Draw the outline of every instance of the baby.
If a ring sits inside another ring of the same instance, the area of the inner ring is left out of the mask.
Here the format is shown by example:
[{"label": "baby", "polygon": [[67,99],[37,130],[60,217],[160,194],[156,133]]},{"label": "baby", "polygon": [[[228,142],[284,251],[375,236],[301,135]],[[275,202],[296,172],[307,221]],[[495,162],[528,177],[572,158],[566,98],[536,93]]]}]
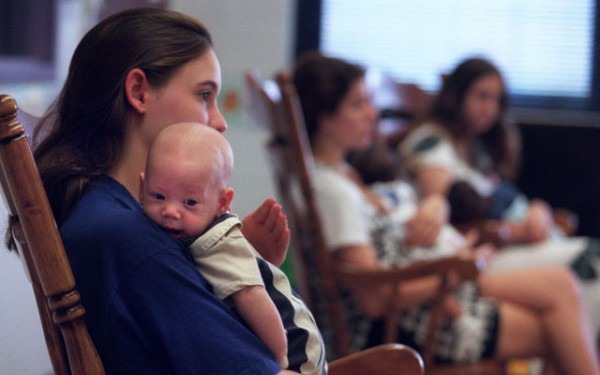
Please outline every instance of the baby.
[{"label": "baby", "polygon": [[[376,219],[390,224],[389,238],[382,238],[382,245],[392,248],[381,261],[384,265],[405,265],[416,261],[439,258],[465,252],[475,252],[480,267],[484,267],[493,254],[493,248],[489,245],[482,245],[473,250],[472,246],[475,241],[473,234],[464,236],[448,223],[442,224],[439,232],[430,246],[408,246],[405,242],[408,223],[425,205],[432,204],[437,207],[445,207],[445,200],[434,196],[427,198],[427,202],[420,200],[413,186],[401,178],[399,162],[394,153],[382,146],[373,146],[372,148],[351,154],[348,161],[356,170],[376,201],[380,212]],[[460,300],[470,300],[476,288],[475,282],[464,282],[457,285],[456,276],[451,274],[448,286],[453,288],[453,293],[444,298],[443,312],[449,318],[455,321],[453,334],[471,338],[485,331],[481,321],[463,313]],[[477,340],[457,340],[463,344],[455,350],[466,358],[479,348],[472,346]]]},{"label": "baby", "polygon": [[140,202],[146,215],[174,237],[190,244],[190,250],[198,269],[211,284],[216,295],[235,310],[272,351],[283,367],[306,374],[322,374],[326,365],[322,340],[313,318],[307,307],[293,292],[286,276],[280,269],[264,260],[241,234],[241,221],[229,211],[234,192],[229,185],[233,167],[233,153],[229,144],[219,132],[207,126],[195,123],[178,123],[168,127],[159,134],[149,152],[145,173],[140,175]]},{"label": "baby", "polygon": [[387,220],[394,224],[392,233],[395,240],[393,246],[398,248],[398,252],[389,252],[399,257],[392,259],[384,259],[384,263],[400,265],[416,260],[431,259],[451,255],[468,246],[469,241],[451,225],[442,225],[438,235],[432,245],[427,247],[419,246],[407,246],[403,243],[406,236],[406,225],[417,213],[421,204],[418,196],[413,186],[408,182],[401,178],[401,170],[398,159],[388,148],[381,146],[374,146],[368,149],[355,152],[348,157],[348,162],[353,166],[360,176],[361,180],[368,186],[369,192]]}]

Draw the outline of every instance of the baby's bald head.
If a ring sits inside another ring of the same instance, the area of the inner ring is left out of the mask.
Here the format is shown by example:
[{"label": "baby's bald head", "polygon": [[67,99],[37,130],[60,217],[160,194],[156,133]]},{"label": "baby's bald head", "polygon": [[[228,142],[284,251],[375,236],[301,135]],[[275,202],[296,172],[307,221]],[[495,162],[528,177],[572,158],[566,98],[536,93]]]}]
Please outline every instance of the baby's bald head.
[{"label": "baby's bald head", "polygon": [[175,160],[180,163],[193,163],[204,164],[211,167],[210,169],[219,174],[223,187],[227,186],[231,178],[233,167],[233,152],[229,143],[222,134],[206,125],[190,122],[184,122],[171,125],[161,131],[153,143],[149,152],[147,165],[151,164],[154,158],[167,158]]}]

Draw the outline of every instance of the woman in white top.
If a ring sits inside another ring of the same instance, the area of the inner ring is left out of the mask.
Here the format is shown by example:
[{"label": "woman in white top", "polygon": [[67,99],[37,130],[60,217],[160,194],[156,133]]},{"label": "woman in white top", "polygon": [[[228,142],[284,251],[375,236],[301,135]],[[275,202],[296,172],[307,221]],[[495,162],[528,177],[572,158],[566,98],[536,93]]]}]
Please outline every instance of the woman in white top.
[{"label": "woman in white top", "polygon": [[511,236],[507,240],[514,242],[538,242],[550,236],[553,224],[547,203],[537,200],[528,205],[525,197],[510,183],[517,175],[521,146],[518,130],[514,124],[506,119],[507,94],[502,76],[497,68],[485,59],[473,58],[464,61],[450,74],[445,78],[442,88],[434,100],[430,112],[430,120],[416,127],[401,144],[399,149],[404,167],[414,179],[422,196],[437,194],[447,195],[455,182],[462,181],[470,185],[481,198],[489,200],[489,217],[511,219],[510,228]]}]

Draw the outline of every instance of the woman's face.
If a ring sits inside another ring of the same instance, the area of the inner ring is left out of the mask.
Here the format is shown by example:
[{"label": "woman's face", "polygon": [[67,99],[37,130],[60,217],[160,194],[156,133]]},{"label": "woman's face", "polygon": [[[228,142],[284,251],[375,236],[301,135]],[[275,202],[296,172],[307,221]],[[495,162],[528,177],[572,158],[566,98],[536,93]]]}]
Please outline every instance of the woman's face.
[{"label": "woman's face", "polygon": [[462,108],[462,117],[467,122],[469,131],[479,134],[490,129],[500,114],[501,106],[501,100],[504,90],[502,81],[498,75],[494,74],[490,74],[481,77],[474,82],[467,91],[464,100]]},{"label": "woman's face", "polygon": [[337,145],[345,151],[365,149],[372,144],[375,133],[375,128],[377,124],[377,114],[371,102],[367,88],[363,79],[360,79],[353,84],[348,92],[341,102],[337,111],[332,115],[324,116],[321,122],[320,129],[324,131],[324,136],[334,140]]},{"label": "woman's face", "polygon": [[147,124],[148,134],[147,140],[151,143],[158,133],[168,125],[180,122],[195,122],[207,125],[221,132],[226,132],[227,124],[218,107],[217,99],[221,86],[221,72],[219,62],[213,50],[209,49],[206,53],[182,66],[164,86],[157,88],[150,88],[148,97],[147,112],[144,120]]}]

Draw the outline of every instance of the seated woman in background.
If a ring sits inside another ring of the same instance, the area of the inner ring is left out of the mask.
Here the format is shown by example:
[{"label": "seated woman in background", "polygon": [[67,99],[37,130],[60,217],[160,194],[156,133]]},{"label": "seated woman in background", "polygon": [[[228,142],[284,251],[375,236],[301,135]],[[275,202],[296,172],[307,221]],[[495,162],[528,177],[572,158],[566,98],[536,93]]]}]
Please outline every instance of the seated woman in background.
[{"label": "seated woman in background", "polygon": [[399,148],[403,167],[416,185],[421,197],[433,195],[447,195],[451,204],[451,216],[457,221],[465,222],[474,219],[498,219],[496,227],[504,244],[516,244],[502,247],[502,252],[496,255],[490,266],[492,272],[502,270],[552,264],[571,265],[582,281],[586,305],[593,322],[594,333],[600,329],[600,281],[597,276],[599,266],[600,243],[595,239],[561,236],[552,218],[551,210],[547,203],[541,200],[528,200],[510,181],[516,177],[521,145],[518,130],[514,124],[506,120],[507,94],[506,87],[500,71],[489,61],[479,58],[469,58],[460,63],[444,80],[441,90],[433,101],[428,120],[414,128],[403,141]]},{"label": "seated woman in background", "polygon": [[[584,317],[575,279],[566,267],[555,266],[539,268],[525,272],[507,272],[494,275],[482,274],[469,292],[457,297],[461,304],[458,310],[448,314],[443,328],[447,334],[441,334],[436,345],[436,360],[440,362],[476,361],[488,357],[503,359],[519,357],[544,357],[548,369],[567,374],[576,373],[600,374],[600,370]],[[356,174],[344,159],[350,151],[368,148],[372,141],[377,117],[368,95],[364,80],[364,70],[341,60],[311,53],[300,59],[294,69],[293,76],[303,110],[316,164],[315,191],[323,222],[326,241],[337,262],[365,270],[381,268],[385,253],[399,251],[398,247],[387,246],[381,237],[392,224],[372,202],[356,179]],[[399,341],[413,345],[418,349],[423,344],[422,329],[428,317],[428,303],[435,297],[438,286],[437,278],[424,278],[403,284],[401,292],[398,333]],[[356,285],[352,291],[355,298],[347,307],[362,318],[362,324],[352,325],[354,347],[374,345],[382,341],[381,318],[391,296],[388,290],[367,290]],[[465,335],[463,321],[468,317],[471,332]]]},{"label": "seated woman in background", "polygon": [[441,194],[449,197],[451,205],[457,212],[453,215],[454,223],[459,224],[484,218],[507,219],[504,240],[508,242],[540,242],[559,231],[554,224],[549,206],[541,200],[529,201],[511,182],[517,174],[521,148],[520,135],[516,126],[506,119],[507,95],[504,81],[499,70],[487,60],[471,57],[458,65],[454,71],[445,78],[442,88],[433,101],[428,121],[416,127],[400,145],[400,152],[404,167],[416,183],[421,195]]}]

